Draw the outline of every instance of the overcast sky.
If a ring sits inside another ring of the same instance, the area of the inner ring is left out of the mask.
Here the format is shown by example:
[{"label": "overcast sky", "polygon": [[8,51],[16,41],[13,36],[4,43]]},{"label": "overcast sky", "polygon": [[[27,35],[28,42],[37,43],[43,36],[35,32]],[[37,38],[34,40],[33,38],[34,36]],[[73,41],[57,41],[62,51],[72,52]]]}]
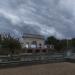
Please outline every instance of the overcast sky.
[{"label": "overcast sky", "polygon": [[0,32],[4,32],[5,31],[15,33],[16,35],[20,35],[21,32],[28,33],[34,33],[41,34],[47,36],[54,36],[58,38],[63,38],[67,37],[65,38],[75,37],[75,0],[0,0]]}]

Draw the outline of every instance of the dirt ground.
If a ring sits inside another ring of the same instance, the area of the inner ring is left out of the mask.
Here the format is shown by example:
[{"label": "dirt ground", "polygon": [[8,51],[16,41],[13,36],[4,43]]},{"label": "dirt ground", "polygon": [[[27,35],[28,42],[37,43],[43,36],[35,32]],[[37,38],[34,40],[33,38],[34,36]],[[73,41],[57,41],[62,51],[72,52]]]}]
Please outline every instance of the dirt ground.
[{"label": "dirt ground", "polygon": [[27,66],[23,66],[11,68],[7,68],[3,69],[5,68],[0,69],[0,75],[75,75],[75,63],[69,63],[65,62],[63,63],[55,63],[45,64],[35,65]]}]

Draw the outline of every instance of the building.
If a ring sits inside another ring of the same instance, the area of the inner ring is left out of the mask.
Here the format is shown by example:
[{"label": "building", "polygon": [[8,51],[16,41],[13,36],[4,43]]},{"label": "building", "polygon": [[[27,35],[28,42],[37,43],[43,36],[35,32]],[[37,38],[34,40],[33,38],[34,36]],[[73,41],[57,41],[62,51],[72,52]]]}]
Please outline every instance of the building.
[{"label": "building", "polygon": [[54,49],[54,45],[52,43],[51,45],[47,44],[46,43],[45,48],[52,49]]},{"label": "building", "polygon": [[21,37],[23,38],[20,38],[20,42],[22,46],[23,50],[23,53],[49,53],[47,52],[54,49],[54,45],[45,45],[45,41],[44,36],[40,35],[30,34],[25,34]]},{"label": "building", "polygon": [[24,34],[20,40],[22,47],[23,48],[44,48],[45,39],[44,38],[42,35],[29,34]]}]

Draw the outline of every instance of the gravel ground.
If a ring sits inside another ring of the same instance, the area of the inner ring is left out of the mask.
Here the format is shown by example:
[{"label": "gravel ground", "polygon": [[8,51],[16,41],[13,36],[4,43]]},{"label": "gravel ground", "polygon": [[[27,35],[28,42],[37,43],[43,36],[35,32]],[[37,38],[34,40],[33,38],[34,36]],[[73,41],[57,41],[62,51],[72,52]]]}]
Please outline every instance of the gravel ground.
[{"label": "gravel ground", "polygon": [[11,68],[4,68],[0,69],[0,75],[75,75],[75,63],[69,63],[65,62],[63,63],[55,63],[45,64],[35,65],[27,66],[23,66]]}]

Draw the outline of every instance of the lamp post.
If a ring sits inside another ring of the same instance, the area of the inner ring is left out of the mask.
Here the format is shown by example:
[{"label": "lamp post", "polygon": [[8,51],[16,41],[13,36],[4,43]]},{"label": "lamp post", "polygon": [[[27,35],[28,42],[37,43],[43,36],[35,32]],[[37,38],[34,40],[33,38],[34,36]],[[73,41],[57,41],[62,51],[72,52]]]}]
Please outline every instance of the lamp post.
[{"label": "lamp post", "polygon": [[67,40],[67,50],[68,48],[68,38]]},{"label": "lamp post", "polygon": [[71,39],[69,36],[67,39],[67,49],[71,46],[68,46],[72,44],[68,42],[70,41],[68,40],[72,40]]},{"label": "lamp post", "polygon": [[71,56],[71,49],[69,49],[71,44],[70,45],[69,40],[71,40],[71,38],[67,38],[67,55],[68,57]]}]

